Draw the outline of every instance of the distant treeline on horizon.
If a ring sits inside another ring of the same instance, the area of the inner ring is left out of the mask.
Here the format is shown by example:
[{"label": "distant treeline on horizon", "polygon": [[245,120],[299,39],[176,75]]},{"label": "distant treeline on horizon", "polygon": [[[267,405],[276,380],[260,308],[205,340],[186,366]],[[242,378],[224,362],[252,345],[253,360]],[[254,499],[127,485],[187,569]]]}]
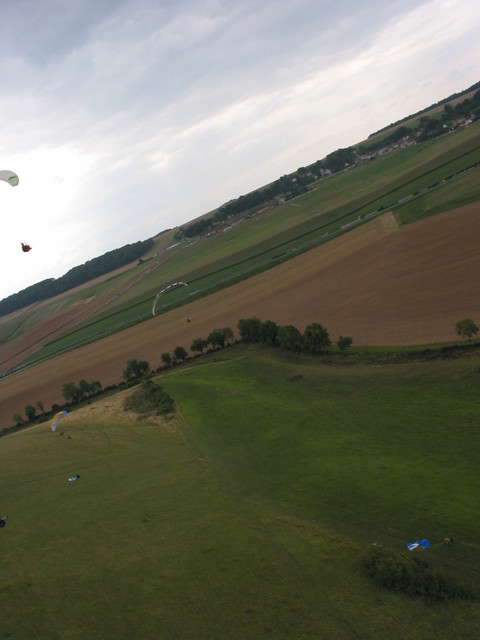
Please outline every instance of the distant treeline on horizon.
[{"label": "distant treeline on horizon", "polygon": [[[345,148],[341,148],[328,154],[325,158],[305,167],[299,167],[296,172],[283,176],[270,184],[255,190],[230,201],[218,208],[212,216],[200,218],[179,228],[174,237],[177,241],[214,232],[215,228],[237,215],[248,216],[260,210],[293,198],[309,190],[308,185],[326,176],[332,175],[369,158],[373,157],[384,148],[393,145],[398,145],[407,138],[420,143],[434,138],[456,128],[455,122],[462,119],[480,120],[480,88],[475,92],[472,98],[467,98],[453,106],[449,103],[452,99],[470,93],[480,86],[480,82],[466,90],[441,101],[413,115],[407,117],[369,136],[367,141]],[[440,117],[423,115],[441,104],[445,105]],[[419,121],[409,126],[400,124],[418,116]],[[376,134],[391,131],[382,136]]]},{"label": "distant treeline on horizon", "polygon": [[65,275],[57,279],[46,279],[0,301],[0,317],[39,301],[48,299],[113,270],[139,258],[155,245],[151,238],[144,241],[139,241],[108,252],[68,271]]},{"label": "distant treeline on horizon", "polygon": [[452,95],[437,102],[424,109],[403,118],[380,129],[375,132],[370,134],[367,139],[369,139],[373,137],[405,122],[411,119],[418,117],[427,112],[439,106],[444,105],[449,102],[457,98],[467,94],[480,88],[480,81],[479,81],[467,89],[457,93],[452,94]]}]

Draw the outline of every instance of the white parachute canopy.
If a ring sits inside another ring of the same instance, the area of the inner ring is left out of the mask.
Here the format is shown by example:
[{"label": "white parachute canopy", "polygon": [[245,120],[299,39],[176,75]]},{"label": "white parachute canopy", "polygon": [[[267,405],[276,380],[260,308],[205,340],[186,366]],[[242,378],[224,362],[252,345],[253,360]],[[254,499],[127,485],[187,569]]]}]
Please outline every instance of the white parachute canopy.
[{"label": "white parachute canopy", "polygon": [[0,180],[2,180],[6,182],[12,186],[17,186],[19,182],[19,179],[17,175],[13,172],[9,170],[0,170]]},{"label": "white parachute canopy", "polygon": [[188,286],[186,283],[182,282],[177,282],[169,285],[163,289],[158,293],[154,299],[152,306],[152,315],[155,316],[155,309],[158,301],[161,296],[165,293],[175,288],[182,286]]}]

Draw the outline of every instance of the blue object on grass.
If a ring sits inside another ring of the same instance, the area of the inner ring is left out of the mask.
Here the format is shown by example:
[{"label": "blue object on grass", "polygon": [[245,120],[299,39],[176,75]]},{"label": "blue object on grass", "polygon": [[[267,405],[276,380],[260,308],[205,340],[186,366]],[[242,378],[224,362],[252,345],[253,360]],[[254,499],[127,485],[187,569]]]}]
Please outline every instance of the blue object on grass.
[{"label": "blue object on grass", "polygon": [[424,538],[420,540],[416,540],[411,542],[406,545],[408,550],[412,551],[417,548],[419,547],[424,548],[428,548],[430,545],[429,539]]}]

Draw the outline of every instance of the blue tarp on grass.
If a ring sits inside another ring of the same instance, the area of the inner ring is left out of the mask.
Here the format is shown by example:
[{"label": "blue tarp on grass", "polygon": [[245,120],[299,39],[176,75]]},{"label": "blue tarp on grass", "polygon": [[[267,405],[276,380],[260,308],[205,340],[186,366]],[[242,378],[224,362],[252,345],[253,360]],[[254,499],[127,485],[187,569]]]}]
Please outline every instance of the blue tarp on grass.
[{"label": "blue tarp on grass", "polygon": [[406,545],[408,550],[412,551],[417,548],[419,547],[424,548],[428,548],[430,545],[429,539],[424,538],[420,540],[416,540],[411,542]]}]

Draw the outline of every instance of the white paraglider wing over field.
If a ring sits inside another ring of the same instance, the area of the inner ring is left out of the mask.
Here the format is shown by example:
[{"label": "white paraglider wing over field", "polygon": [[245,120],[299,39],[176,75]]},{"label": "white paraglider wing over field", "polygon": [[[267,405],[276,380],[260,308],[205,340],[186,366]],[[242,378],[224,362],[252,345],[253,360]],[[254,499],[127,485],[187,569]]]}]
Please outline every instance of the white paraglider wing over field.
[{"label": "white paraglider wing over field", "polygon": [[177,282],[169,285],[161,290],[155,297],[152,306],[152,315],[155,316],[155,311],[157,303],[161,296],[165,293],[175,288],[182,286],[188,286],[186,283],[182,282]]}]

